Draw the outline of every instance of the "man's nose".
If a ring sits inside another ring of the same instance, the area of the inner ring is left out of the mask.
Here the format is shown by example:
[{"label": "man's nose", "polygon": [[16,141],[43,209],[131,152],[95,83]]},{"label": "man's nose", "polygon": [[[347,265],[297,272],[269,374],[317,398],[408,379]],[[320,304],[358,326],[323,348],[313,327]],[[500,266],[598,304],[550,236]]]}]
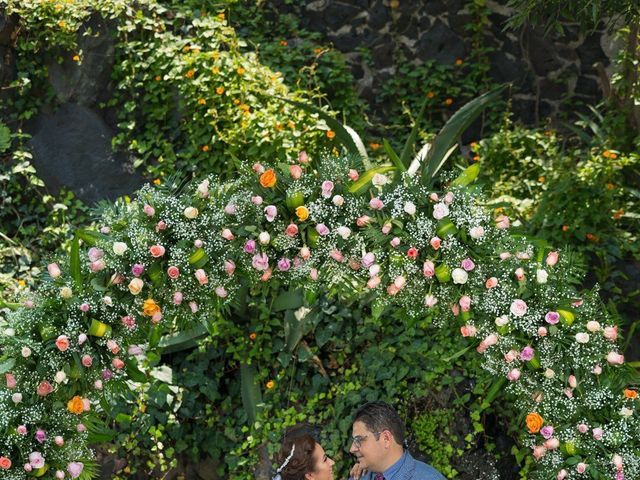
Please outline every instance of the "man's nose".
[{"label": "man's nose", "polygon": [[349,449],[350,453],[354,453],[358,450],[355,445],[355,442],[351,442],[350,451]]}]

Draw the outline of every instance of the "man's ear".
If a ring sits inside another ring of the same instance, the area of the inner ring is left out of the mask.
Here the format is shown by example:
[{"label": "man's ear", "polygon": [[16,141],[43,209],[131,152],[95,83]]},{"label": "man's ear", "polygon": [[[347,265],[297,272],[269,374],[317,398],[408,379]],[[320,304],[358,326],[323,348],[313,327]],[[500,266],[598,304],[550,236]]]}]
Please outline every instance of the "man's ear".
[{"label": "man's ear", "polygon": [[391,444],[394,439],[393,436],[389,430],[386,430],[381,433],[381,434],[383,438],[387,444]]}]

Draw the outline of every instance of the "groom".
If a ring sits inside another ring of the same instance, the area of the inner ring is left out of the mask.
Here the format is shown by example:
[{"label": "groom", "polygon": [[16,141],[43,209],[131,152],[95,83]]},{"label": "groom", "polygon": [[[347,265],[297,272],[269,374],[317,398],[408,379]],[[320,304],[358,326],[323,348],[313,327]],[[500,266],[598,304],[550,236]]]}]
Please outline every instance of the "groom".
[{"label": "groom", "polygon": [[403,446],[404,440],[404,426],[399,416],[391,406],[383,402],[370,402],[359,408],[354,417],[352,429],[352,441],[350,451],[357,459],[357,463],[351,471],[352,480],[445,480],[445,477],[432,467],[422,462],[415,460]]}]

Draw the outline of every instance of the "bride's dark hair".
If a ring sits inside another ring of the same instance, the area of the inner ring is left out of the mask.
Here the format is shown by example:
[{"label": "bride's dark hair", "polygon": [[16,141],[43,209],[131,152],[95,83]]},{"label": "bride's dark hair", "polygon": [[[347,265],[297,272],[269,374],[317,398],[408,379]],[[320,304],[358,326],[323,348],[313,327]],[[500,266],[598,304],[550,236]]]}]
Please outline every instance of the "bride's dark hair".
[{"label": "bride's dark hair", "polygon": [[[310,425],[298,425],[287,430],[283,438],[282,446],[276,457],[277,468],[281,468],[279,474],[283,480],[304,480],[306,473],[314,471],[315,466],[314,461],[313,454],[316,442],[311,433]],[[295,448],[291,455],[294,444]],[[281,467],[287,462],[283,468]]]}]

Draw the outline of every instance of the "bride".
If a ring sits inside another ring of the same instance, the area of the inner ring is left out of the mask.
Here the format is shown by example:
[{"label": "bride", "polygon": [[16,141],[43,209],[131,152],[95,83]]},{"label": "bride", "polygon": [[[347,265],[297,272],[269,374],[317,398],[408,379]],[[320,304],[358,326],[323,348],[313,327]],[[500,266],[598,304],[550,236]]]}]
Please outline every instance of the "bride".
[{"label": "bride", "polygon": [[315,441],[304,426],[298,426],[288,430],[276,459],[278,466],[274,480],[333,480],[333,467],[335,462],[327,456],[321,445]]}]

